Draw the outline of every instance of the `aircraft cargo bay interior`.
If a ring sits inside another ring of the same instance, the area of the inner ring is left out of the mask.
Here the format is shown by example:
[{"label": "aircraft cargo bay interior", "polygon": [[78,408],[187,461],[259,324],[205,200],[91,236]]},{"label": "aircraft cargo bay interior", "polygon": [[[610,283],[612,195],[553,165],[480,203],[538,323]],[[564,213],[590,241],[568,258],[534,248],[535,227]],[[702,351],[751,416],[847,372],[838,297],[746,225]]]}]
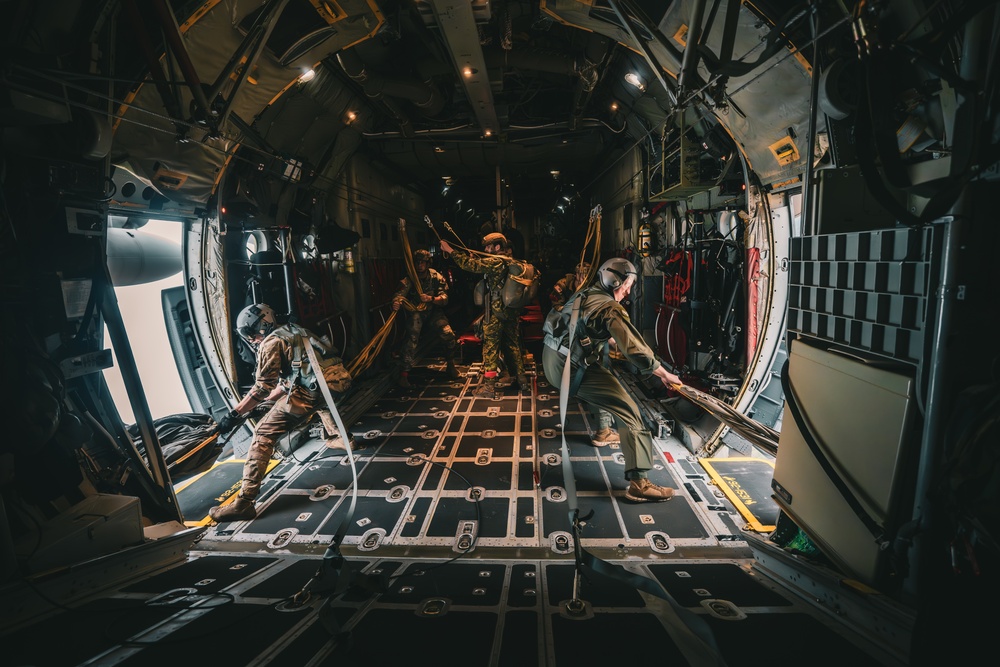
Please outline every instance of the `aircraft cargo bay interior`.
[{"label": "aircraft cargo bay interior", "polygon": [[989,593],[1000,588],[999,462],[1000,356],[988,340],[1000,323],[999,231],[991,200],[1000,171],[1000,2],[981,0],[5,0],[0,83],[0,269],[6,289],[0,355],[6,435],[0,442],[0,622],[7,663],[21,667],[93,665],[594,665],[629,660],[696,667],[790,662],[898,666],[969,660],[991,649]]}]

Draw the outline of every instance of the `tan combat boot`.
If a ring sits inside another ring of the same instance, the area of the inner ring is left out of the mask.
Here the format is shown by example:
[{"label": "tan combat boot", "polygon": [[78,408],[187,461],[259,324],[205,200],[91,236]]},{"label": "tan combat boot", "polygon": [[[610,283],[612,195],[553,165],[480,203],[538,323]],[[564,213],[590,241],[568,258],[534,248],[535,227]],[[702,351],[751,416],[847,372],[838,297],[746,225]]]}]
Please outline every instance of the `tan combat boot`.
[{"label": "tan combat boot", "polygon": [[253,501],[242,498],[238,497],[228,504],[214,507],[209,510],[209,516],[218,523],[245,520],[250,520],[256,517],[257,513]]},{"label": "tan combat boot", "polygon": [[674,493],[673,488],[658,486],[646,478],[631,479],[628,489],[625,494],[625,499],[635,502],[656,502],[670,500]]},{"label": "tan combat boot", "polygon": [[598,430],[592,437],[592,444],[597,447],[602,447],[611,444],[620,444],[620,437],[618,433],[612,429],[607,428]]}]

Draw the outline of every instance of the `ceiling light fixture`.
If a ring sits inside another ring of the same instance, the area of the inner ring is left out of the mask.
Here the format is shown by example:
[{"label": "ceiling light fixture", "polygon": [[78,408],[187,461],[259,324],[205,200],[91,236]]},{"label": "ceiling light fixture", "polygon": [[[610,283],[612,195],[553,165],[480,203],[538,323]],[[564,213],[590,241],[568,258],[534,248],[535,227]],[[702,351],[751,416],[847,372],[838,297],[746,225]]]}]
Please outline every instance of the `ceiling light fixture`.
[{"label": "ceiling light fixture", "polygon": [[487,127],[484,131],[484,136],[488,137],[492,136],[492,130],[488,128]]},{"label": "ceiling light fixture", "polygon": [[611,105],[610,106],[611,111],[617,111],[619,107],[617,101],[612,101]]},{"label": "ceiling light fixture", "polygon": [[299,83],[306,83],[312,80],[315,76],[315,72],[313,69],[309,69],[299,76],[299,80],[298,78]]},{"label": "ceiling light fixture", "polygon": [[624,78],[626,82],[634,86],[641,92],[645,92],[646,88],[644,83],[635,72],[628,72]]}]

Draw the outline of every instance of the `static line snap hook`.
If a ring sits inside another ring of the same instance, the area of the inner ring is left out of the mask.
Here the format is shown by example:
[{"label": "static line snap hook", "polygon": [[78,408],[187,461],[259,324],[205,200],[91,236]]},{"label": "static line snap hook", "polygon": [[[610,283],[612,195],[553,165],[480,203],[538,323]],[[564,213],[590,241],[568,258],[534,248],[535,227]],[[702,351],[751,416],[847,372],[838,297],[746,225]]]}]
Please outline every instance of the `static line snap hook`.
[{"label": "static line snap hook", "polygon": [[565,607],[568,614],[575,616],[583,616],[586,612],[586,604],[582,601],[578,599],[574,599],[566,602]]}]

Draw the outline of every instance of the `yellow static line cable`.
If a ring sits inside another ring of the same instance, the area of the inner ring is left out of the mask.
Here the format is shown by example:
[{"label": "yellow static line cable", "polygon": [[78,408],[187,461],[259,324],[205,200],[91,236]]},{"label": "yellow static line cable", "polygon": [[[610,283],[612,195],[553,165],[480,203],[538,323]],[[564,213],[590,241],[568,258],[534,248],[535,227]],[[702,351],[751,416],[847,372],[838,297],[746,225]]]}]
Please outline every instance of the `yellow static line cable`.
[{"label": "yellow static line cable", "polygon": [[352,377],[356,377],[361,373],[368,369],[381,352],[384,346],[399,311],[392,311],[390,315],[381,328],[369,342],[350,363],[347,368]]},{"label": "yellow static line cable", "polygon": [[[600,259],[601,239],[601,206],[597,205],[591,210],[587,232],[580,256],[580,262],[588,262],[591,266],[584,284],[589,284],[595,274],[598,267],[598,260]],[[586,251],[592,240],[593,244],[591,254],[591,258],[587,260]]]},{"label": "yellow static line cable", "polygon": [[507,255],[495,254],[485,252],[472,249],[465,246],[458,234],[457,234],[446,221],[441,224],[455,237],[456,241],[455,243],[449,243],[456,248],[460,249],[471,255],[477,255],[483,257],[500,257],[507,258]]},{"label": "yellow static line cable", "polygon": [[[399,226],[403,247],[403,255],[408,277],[411,283],[415,288],[419,296],[423,295],[422,286],[417,273],[413,259],[408,236],[406,232],[406,224],[405,219],[399,217]],[[422,301],[417,304],[411,303],[407,298],[401,298],[401,305],[410,311],[423,311],[429,306]]]}]

